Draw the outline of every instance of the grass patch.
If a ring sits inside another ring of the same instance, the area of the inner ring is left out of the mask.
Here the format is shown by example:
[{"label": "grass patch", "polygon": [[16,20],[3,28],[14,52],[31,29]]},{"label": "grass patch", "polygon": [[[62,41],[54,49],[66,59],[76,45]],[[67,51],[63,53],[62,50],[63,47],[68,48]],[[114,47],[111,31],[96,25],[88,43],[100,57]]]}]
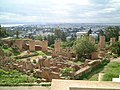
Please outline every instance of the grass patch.
[{"label": "grass patch", "polygon": [[12,57],[19,55],[20,53],[17,48],[11,48],[5,45],[4,44],[1,48],[6,55]]},{"label": "grass patch", "polygon": [[105,60],[102,60],[101,64],[100,64],[97,66],[93,68],[92,69],[90,72],[86,73],[80,77],[79,78],[79,79],[84,80],[92,80],[97,81],[98,75],[98,73],[104,70],[104,66],[108,64],[106,63],[109,63],[109,60],[103,59]]},{"label": "grass patch", "polygon": [[80,61],[75,61],[74,63],[78,65],[82,64],[82,62]]},{"label": "grass patch", "polygon": [[43,56],[47,56],[44,52],[40,51],[37,51],[38,55]]},{"label": "grass patch", "polygon": [[36,81],[36,79],[35,78],[31,76],[23,75],[17,71],[15,70],[9,71],[5,71],[2,69],[0,69],[0,83],[7,85],[15,85],[21,83],[32,83]]},{"label": "grass patch", "polygon": [[95,74],[90,78],[88,79],[91,81],[98,81],[98,74],[99,73]]},{"label": "grass patch", "polygon": [[102,70],[105,68],[100,66],[100,65],[97,67],[92,69],[92,71],[84,75],[82,79],[84,80],[97,81],[98,81],[98,73],[102,71]]},{"label": "grass patch", "polygon": [[109,63],[107,67],[106,67],[104,71],[105,73],[105,75],[103,77],[103,81],[112,81],[112,78],[118,78],[120,74],[120,62],[113,62]]}]

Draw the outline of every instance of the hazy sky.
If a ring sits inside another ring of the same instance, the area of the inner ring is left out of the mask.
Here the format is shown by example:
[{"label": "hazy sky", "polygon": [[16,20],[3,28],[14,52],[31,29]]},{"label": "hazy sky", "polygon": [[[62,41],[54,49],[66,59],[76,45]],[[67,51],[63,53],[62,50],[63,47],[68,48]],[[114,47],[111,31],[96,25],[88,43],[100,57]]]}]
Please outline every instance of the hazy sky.
[{"label": "hazy sky", "polygon": [[68,23],[120,23],[120,0],[0,0],[0,23],[13,23],[32,22],[43,22],[41,23],[50,22],[55,23],[59,22]]}]

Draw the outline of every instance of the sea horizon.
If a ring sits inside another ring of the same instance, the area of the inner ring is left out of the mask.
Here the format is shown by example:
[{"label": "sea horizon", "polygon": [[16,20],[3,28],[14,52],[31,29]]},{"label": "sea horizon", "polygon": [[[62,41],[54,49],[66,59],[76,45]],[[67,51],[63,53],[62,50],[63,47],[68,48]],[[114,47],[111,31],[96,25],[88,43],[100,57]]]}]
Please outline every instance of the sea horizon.
[{"label": "sea horizon", "polygon": [[92,25],[113,25],[118,26],[119,25],[120,27],[120,23],[3,23],[5,24],[0,24],[2,28],[3,27],[12,27],[17,26],[30,25],[47,25],[60,24],[77,24],[84,25],[82,24],[86,25],[84,24],[89,25],[87,24]]}]

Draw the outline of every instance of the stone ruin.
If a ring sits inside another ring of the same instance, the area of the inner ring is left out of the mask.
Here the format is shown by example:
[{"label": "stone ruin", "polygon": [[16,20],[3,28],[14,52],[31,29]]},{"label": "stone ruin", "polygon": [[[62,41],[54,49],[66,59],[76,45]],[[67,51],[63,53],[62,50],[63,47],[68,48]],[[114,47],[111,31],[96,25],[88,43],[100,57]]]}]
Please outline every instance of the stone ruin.
[{"label": "stone ruin", "polygon": [[11,45],[16,46],[22,51],[22,50],[26,50],[35,51],[40,50],[46,52],[48,51],[48,41],[46,40],[41,41],[39,40],[26,40],[22,39],[24,40],[19,39],[17,40],[8,40],[4,41],[10,46],[13,46]]},{"label": "stone ruin", "polygon": [[98,48],[101,49],[105,47],[105,36],[100,36],[99,44]]},{"label": "stone ruin", "polygon": [[115,42],[115,38],[110,38],[110,45],[111,45]]},{"label": "stone ruin", "polygon": [[41,58],[38,58],[38,61],[31,62],[30,58],[28,59],[26,60],[28,61],[18,61],[8,58],[4,58],[0,59],[0,67],[6,70],[17,70],[23,73],[24,74],[25,74],[29,75],[34,74],[32,75],[38,78],[41,78],[41,81],[52,81],[52,79],[63,79],[63,77],[61,75],[61,70],[65,68],[74,68],[75,72],[74,70],[70,75],[71,78],[76,78],[76,77],[88,72],[93,68],[97,66],[97,65],[101,63],[100,62],[99,60],[87,61],[84,63],[80,65],[67,63],[70,60],[66,60],[64,57],[60,56],[58,57],[54,60],[49,59],[45,57]]},{"label": "stone ruin", "polygon": [[61,40],[55,40],[54,49],[52,52],[52,57],[58,57],[60,55],[64,56],[62,57],[67,57],[69,59],[73,57],[75,57],[75,55],[72,50],[73,49],[68,48],[66,49],[62,49],[61,46]]},{"label": "stone ruin", "polygon": [[[35,77],[43,79],[41,78],[43,78],[47,81],[51,81],[53,79],[63,79],[63,77],[61,77],[60,73],[63,68],[74,68],[75,70],[71,75],[72,78],[76,78],[88,72],[89,72],[95,67],[101,63],[101,60],[84,61],[86,62],[80,65],[66,63],[72,58],[73,51],[72,53],[71,49],[61,49],[61,42],[60,40],[56,40],[55,42],[55,46],[53,51],[52,54],[53,57],[56,57],[55,60],[51,60],[47,58],[43,57],[44,58],[38,58],[38,61],[34,60],[33,59],[34,63],[30,61],[30,59],[25,60],[27,61],[21,61],[19,62],[15,60],[13,60],[9,58],[2,57],[0,60],[0,67],[2,67],[4,69],[8,70],[13,69],[11,70],[15,69],[19,71],[28,75],[30,75],[32,72]],[[37,46],[40,46],[42,51],[48,51],[47,46],[48,48],[48,43],[47,41],[43,41],[35,40],[36,41],[30,40],[29,41],[23,40],[16,40],[15,43],[16,46],[19,47],[20,50],[24,49],[26,46],[31,51],[35,51]],[[105,37],[101,35],[98,47],[98,51],[97,52],[93,52],[91,56],[91,59],[98,59],[100,57],[105,57],[105,49],[104,51],[105,44]],[[113,37],[110,41],[111,45],[112,44],[116,41],[115,40]],[[10,42],[8,43],[11,45],[13,45]],[[95,43],[95,40],[93,40],[93,43]],[[120,41],[120,36],[119,39]],[[92,39],[91,37],[90,39]]]}]

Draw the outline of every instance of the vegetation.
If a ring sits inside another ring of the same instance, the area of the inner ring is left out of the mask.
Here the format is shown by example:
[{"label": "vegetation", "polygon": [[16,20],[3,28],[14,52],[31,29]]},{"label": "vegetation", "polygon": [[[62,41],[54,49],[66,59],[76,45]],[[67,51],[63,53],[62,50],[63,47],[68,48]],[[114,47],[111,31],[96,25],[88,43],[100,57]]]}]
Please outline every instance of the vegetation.
[{"label": "vegetation", "polygon": [[96,49],[95,43],[94,45],[89,39],[89,36],[84,36],[76,40],[73,46],[73,48],[78,57],[76,58],[80,59],[78,58],[88,56],[90,57],[91,53],[95,51],[96,51],[97,47]]},{"label": "vegetation", "polygon": [[20,53],[17,47],[11,48],[12,47],[8,47],[8,45],[2,44],[0,47],[3,52],[8,56],[13,57],[20,54]]},{"label": "vegetation", "polygon": [[87,34],[88,34],[89,37],[90,33],[91,35],[93,31],[90,29],[92,28],[90,28]]},{"label": "vegetation", "polygon": [[62,41],[66,41],[66,33],[62,31],[58,28],[56,28],[54,32],[54,33],[56,37],[56,38],[60,38]]},{"label": "vegetation", "polygon": [[1,24],[0,27],[0,38],[7,37],[9,35],[7,31],[6,32],[6,28],[1,27]]},{"label": "vegetation", "polygon": [[39,40],[43,40],[43,36],[41,35],[37,35],[39,36],[35,36],[34,39]]},{"label": "vegetation", "polygon": [[118,37],[120,32],[120,28],[117,26],[110,26],[108,27],[107,27],[105,32],[106,40],[109,41],[111,39],[109,38],[115,37],[117,41],[118,39]]},{"label": "vegetation", "polygon": [[109,64],[108,65],[105,70],[104,69],[105,74],[103,78],[103,81],[112,81],[112,78],[118,78],[120,74],[120,63],[116,62],[113,62]]},{"label": "vegetation", "polygon": [[64,68],[64,70],[63,68],[61,72],[62,76],[67,77],[71,75],[69,74],[75,70],[72,68]]},{"label": "vegetation", "polygon": [[74,40],[70,41],[67,41],[62,43],[62,48],[65,48],[72,47],[74,43]]},{"label": "vegetation", "polygon": [[19,33],[20,33],[17,29],[16,31],[16,38],[19,38]]},{"label": "vegetation", "polygon": [[16,70],[10,71],[5,71],[1,69],[0,70],[0,83],[9,84],[13,84],[26,83],[32,83],[36,81],[37,80],[33,77],[25,75],[23,75],[17,71]]},{"label": "vegetation", "polygon": [[114,43],[110,46],[111,52],[118,55],[119,57],[120,55],[120,42],[116,42]]},{"label": "vegetation", "polygon": [[45,53],[41,51],[37,51],[38,55],[42,56],[46,56],[46,54]]},{"label": "vegetation", "polygon": [[79,78],[79,79],[84,80],[88,80],[92,81],[90,80],[97,81],[98,79],[98,73],[104,70],[104,66],[108,64],[109,63],[109,59],[106,59],[102,60],[101,64],[100,64],[97,66],[93,68],[92,69],[90,72],[86,73],[80,77]]},{"label": "vegetation", "polygon": [[54,35],[48,35],[47,38],[48,42],[48,46],[53,45],[55,40],[56,40],[56,36]]}]

